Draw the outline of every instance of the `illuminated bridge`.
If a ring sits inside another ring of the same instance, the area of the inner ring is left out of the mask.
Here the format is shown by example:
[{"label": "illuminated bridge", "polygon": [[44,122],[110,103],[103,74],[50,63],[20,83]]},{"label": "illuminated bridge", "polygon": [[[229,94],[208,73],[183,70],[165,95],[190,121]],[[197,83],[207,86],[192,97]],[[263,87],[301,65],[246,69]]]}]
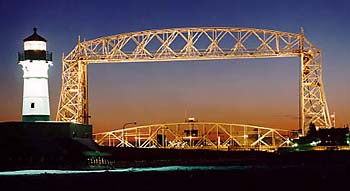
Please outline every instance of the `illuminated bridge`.
[{"label": "illuminated bridge", "polygon": [[[149,62],[172,61],[197,60],[238,59],[247,58],[253,59],[262,58],[295,57],[300,58],[300,64],[299,83],[299,126],[304,136],[311,122],[321,128],[332,127],[322,80],[322,65],[321,50],[313,45],[304,35],[303,29],[299,34],[262,29],[246,28],[214,27],[204,27],[202,28],[180,28],[142,31],[114,35],[81,42],[79,37],[78,43],[68,55],[62,58],[62,87],[56,119],[58,121],[66,121],[85,124],[89,124],[87,68],[88,64],[135,62]],[[204,132],[197,143],[187,143],[201,146],[203,141],[208,141]],[[239,140],[231,136],[230,144],[236,143],[241,145],[248,139]],[[141,146],[155,144],[153,136],[149,135],[148,139]],[[222,129],[225,134],[231,135],[223,124],[217,124],[213,127]],[[137,132],[131,133],[132,129],[128,129],[127,137],[137,135]],[[111,136],[115,136],[117,140],[121,131],[115,131]],[[261,139],[251,145],[265,144]],[[173,131],[168,130],[168,140]],[[226,139],[220,140],[227,145]],[[179,125],[167,125],[168,128]],[[147,129],[139,127],[133,130]],[[174,144],[179,139],[173,138]],[[154,129],[154,126],[148,126],[149,129]],[[270,133],[277,132],[269,129]],[[260,131],[264,128],[255,128]]]},{"label": "illuminated bridge", "polygon": [[280,147],[285,147],[292,146],[292,142],[288,139],[291,135],[291,131],[241,124],[218,123],[204,122],[187,122],[185,123],[170,123],[151,125],[147,125],[128,128],[94,134],[94,138],[97,143],[104,146],[123,147],[146,148],[167,148],[190,149],[205,149],[228,150],[270,150],[272,151]]}]

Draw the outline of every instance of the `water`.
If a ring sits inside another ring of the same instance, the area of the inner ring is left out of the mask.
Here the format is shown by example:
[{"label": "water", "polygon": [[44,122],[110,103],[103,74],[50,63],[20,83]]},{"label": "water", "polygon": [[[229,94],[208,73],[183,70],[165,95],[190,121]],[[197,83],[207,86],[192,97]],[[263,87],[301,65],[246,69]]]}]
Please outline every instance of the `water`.
[{"label": "water", "polygon": [[232,165],[230,166],[171,166],[153,167],[125,168],[121,168],[105,170],[24,170],[10,171],[6,171],[0,172],[0,176],[19,176],[42,175],[53,175],[76,174],[84,174],[101,173],[105,173],[110,172],[108,173],[129,172],[137,173],[148,172],[164,172],[187,171],[215,171],[220,170],[218,171],[240,170],[244,170],[254,168],[265,168],[267,167],[259,166],[261,167],[253,166]]},{"label": "water", "polygon": [[90,190],[100,191],[101,190],[143,190],[161,191],[176,190],[208,190],[212,191],[229,190],[299,190],[334,190],[338,189],[343,190],[348,187],[348,180],[350,177],[350,167],[346,166],[309,165],[287,166],[280,167],[237,165],[231,165],[229,166],[173,166],[153,167],[131,168],[123,168],[104,170],[30,170],[8,171],[0,172],[0,191],[3,188],[13,188],[9,190],[61,190],[59,191],[73,190],[77,191]]}]

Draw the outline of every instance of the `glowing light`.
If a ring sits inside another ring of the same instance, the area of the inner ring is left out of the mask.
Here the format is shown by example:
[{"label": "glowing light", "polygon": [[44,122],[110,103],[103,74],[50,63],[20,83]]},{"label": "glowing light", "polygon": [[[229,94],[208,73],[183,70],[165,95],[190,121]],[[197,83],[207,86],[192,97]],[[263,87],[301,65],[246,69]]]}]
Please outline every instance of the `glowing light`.
[{"label": "glowing light", "polygon": [[46,42],[40,41],[28,41],[24,42],[24,50],[46,50]]},{"label": "glowing light", "polygon": [[195,117],[189,117],[187,120],[187,122],[196,122],[196,121]]},{"label": "glowing light", "polygon": [[288,139],[286,141],[287,146],[288,145],[292,142]]},{"label": "glowing light", "polygon": [[309,144],[312,146],[316,146],[320,143],[322,142],[320,141],[313,141]]}]

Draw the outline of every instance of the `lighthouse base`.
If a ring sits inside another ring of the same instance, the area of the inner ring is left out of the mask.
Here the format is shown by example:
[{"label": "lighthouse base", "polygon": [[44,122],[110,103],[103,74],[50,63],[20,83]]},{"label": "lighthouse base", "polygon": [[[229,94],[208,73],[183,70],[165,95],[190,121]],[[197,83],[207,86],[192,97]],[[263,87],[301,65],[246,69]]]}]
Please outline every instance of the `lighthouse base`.
[{"label": "lighthouse base", "polygon": [[0,142],[0,146],[1,150],[0,155],[0,171],[8,170],[25,169],[78,169],[87,168],[88,159],[90,155],[98,153],[99,146],[92,140],[92,126],[90,125],[78,124],[66,122],[0,122],[1,137]]},{"label": "lighthouse base", "polygon": [[24,122],[28,122],[43,121],[50,121],[50,115],[23,115],[22,117],[22,121]]}]

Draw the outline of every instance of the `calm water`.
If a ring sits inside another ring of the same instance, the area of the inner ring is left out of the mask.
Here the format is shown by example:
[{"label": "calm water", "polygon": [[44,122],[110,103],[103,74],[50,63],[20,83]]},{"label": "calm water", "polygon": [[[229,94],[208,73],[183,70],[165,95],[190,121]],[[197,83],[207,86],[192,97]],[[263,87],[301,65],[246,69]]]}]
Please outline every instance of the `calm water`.
[{"label": "calm water", "polygon": [[208,190],[212,191],[227,190],[299,190],[326,190],[330,191],[335,189],[348,190],[350,183],[350,168],[342,166],[301,166],[268,167],[266,166],[170,166],[158,167],[136,168],[125,168],[105,170],[91,170],[87,171],[67,170],[30,170],[10,171],[0,172],[0,188],[13,188],[9,190],[58,190],[62,191],[71,190],[93,190],[97,191],[112,190],[148,190],[152,191],[183,190]]},{"label": "calm water", "polygon": [[66,174],[66,175],[70,174],[75,175],[82,174],[105,173],[131,173],[154,172],[169,172],[188,171],[186,172],[193,171],[221,171],[240,170],[244,170],[256,168],[268,168],[263,166],[247,166],[237,165],[235,166],[174,166],[152,167],[129,168],[123,168],[103,170],[24,170],[10,171],[6,171],[0,172],[0,176],[24,176],[47,175],[61,175]]}]

